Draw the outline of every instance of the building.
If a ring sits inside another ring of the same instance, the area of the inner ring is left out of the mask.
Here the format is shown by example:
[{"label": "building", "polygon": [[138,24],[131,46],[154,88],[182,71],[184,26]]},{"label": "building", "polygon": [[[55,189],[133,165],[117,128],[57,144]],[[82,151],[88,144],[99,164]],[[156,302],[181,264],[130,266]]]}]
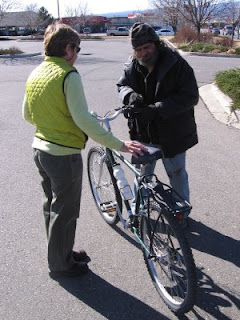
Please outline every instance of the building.
[{"label": "building", "polygon": [[130,29],[132,25],[136,22],[144,22],[154,26],[158,26],[158,19],[153,11],[149,11],[145,12],[139,12],[131,13],[124,17],[122,16],[115,16],[108,19],[110,20],[107,24],[107,28],[110,29],[115,29],[119,27],[126,27]]},{"label": "building", "polygon": [[23,11],[21,12],[7,12],[1,17],[0,18],[0,35],[21,35],[32,34],[32,33],[37,31],[38,23],[39,19],[37,13],[32,11]]},{"label": "building", "polygon": [[61,22],[69,25],[74,28],[77,32],[82,33],[84,28],[88,27],[89,29],[90,27],[91,32],[96,33],[105,32],[107,24],[111,20],[106,17],[102,16],[96,16],[90,15],[90,16],[70,17],[65,17],[61,18]]}]

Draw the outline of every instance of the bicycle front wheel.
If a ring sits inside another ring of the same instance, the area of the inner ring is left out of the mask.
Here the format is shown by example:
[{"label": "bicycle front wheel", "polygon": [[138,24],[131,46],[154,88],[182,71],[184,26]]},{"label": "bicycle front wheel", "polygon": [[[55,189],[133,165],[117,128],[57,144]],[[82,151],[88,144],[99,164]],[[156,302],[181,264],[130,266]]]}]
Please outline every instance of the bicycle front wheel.
[{"label": "bicycle front wheel", "polygon": [[144,258],[149,272],[155,286],[160,296],[170,309],[176,314],[182,314],[187,312],[192,309],[195,301],[196,281],[195,265],[190,246],[183,231],[176,220],[169,211],[162,211],[158,204],[153,202],[150,206],[150,211],[149,218],[143,215],[140,221],[140,233],[145,247],[143,251]]},{"label": "bicycle front wheel", "polygon": [[119,217],[117,213],[116,208],[118,205],[119,210],[122,211],[122,199],[114,176],[113,171],[106,154],[102,147],[94,147],[89,150],[87,163],[88,171],[88,175],[91,191],[97,207],[102,217],[107,223],[111,225],[115,225],[119,221]]}]

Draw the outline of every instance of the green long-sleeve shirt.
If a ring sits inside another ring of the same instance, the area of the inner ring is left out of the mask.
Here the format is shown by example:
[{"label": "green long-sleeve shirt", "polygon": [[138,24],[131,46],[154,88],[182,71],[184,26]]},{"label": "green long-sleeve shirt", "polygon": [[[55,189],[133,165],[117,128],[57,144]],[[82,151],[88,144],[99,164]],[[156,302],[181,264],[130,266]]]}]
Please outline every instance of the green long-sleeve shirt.
[{"label": "green long-sleeve shirt", "polygon": [[[106,131],[98,122],[89,112],[80,75],[76,72],[72,72],[66,77],[64,84],[64,91],[66,98],[66,102],[74,122],[81,130],[91,138],[97,142],[108,147],[113,149],[120,150],[122,146],[123,142],[117,138],[111,133]],[[62,146],[54,144],[50,142],[42,140],[34,136],[32,147],[49,153],[53,155],[65,155],[77,153],[81,153],[81,150]],[[29,110],[26,95],[25,95],[23,103],[22,111],[23,117],[28,122],[33,124]]]}]

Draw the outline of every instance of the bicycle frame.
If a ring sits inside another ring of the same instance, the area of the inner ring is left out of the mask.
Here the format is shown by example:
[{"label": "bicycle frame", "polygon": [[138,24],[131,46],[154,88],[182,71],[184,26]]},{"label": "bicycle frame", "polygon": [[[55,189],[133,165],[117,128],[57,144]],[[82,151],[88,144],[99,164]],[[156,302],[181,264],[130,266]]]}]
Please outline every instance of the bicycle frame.
[{"label": "bicycle frame", "polygon": [[[157,257],[152,253],[152,238],[151,240],[150,250],[145,245],[140,236],[138,226],[135,226],[134,223],[132,220],[133,217],[138,218],[142,215],[149,216],[149,202],[147,207],[145,203],[144,204],[144,199],[149,197],[144,196],[142,191],[143,187],[147,193],[151,191],[148,189],[147,184],[143,185],[142,181],[145,176],[141,177],[141,173],[139,169],[137,169],[123,156],[117,151],[113,149],[105,148],[105,153],[102,158],[100,164],[100,170],[99,179],[98,183],[100,183],[102,175],[102,164],[107,157],[110,162],[111,166],[113,166],[117,163],[114,156],[126,165],[135,175],[138,181],[138,191],[136,197],[136,210],[137,214],[133,215],[133,213],[129,201],[122,198],[130,220],[133,222],[131,225],[129,222],[123,218],[122,213],[117,204],[116,205],[116,210],[122,224],[125,229],[129,229],[134,235],[136,239],[143,249],[148,252],[151,258]],[[143,210],[140,210],[140,206],[142,206]],[[154,231],[151,237],[151,239],[154,235]],[[158,218],[160,220],[160,214]]]},{"label": "bicycle frame", "polygon": [[[147,151],[137,158],[132,158],[131,162],[116,150],[110,148],[94,147],[89,150],[88,157],[88,173],[91,190],[98,209],[102,217],[109,225],[114,226],[119,222],[133,233],[135,239],[141,246],[145,262],[149,273],[158,293],[169,308],[176,314],[182,314],[188,312],[194,306],[197,281],[196,268],[189,243],[179,223],[180,218],[186,211],[191,209],[191,205],[180,196],[174,189],[158,180],[157,176],[153,173],[145,174],[145,170],[141,170],[143,165],[164,157],[160,147],[152,145],[146,145]],[[114,169],[114,165],[124,163],[129,171],[135,174],[135,200],[131,203],[131,194],[122,192],[126,185],[119,178],[119,168]],[[104,118],[94,114],[96,118],[111,132],[110,121],[115,119],[123,110],[119,109],[110,111]]]},{"label": "bicycle frame", "polygon": [[[136,208],[135,212],[138,214],[133,213],[129,201],[124,199],[121,195],[125,207],[127,211],[130,222],[124,219],[118,204],[116,204],[116,211],[124,228],[126,229],[130,229],[142,247],[151,255],[151,245],[149,250],[144,244],[139,234],[138,229],[132,220],[143,215],[149,216],[149,195],[164,210],[168,211],[175,215],[191,208],[190,204],[186,201],[170,187],[158,180],[155,174],[141,176],[141,170],[132,165],[124,156],[114,149],[105,148],[105,152],[101,160],[99,178],[98,184],[100,184],[102,173],[102,167],[104,160],[108,159],[112,168],[117,163],[116,158],[126,165],[128,169],[132,171],[135,175],[138,185],[136,197]],[[110,121],[114,119],[123,111],[117,110],[113,116],[102,118],[93,113],[93,116],[105,125],[106,129],[110,132],[111,130]],[[182,200],[178,202],[173,203],[178,208],[174,208],[172,200],[174,197]],[[156,183],[152,185],[152,178],[155,177]],[[160,212],[158,220],[160,219],[161,214]]]}]

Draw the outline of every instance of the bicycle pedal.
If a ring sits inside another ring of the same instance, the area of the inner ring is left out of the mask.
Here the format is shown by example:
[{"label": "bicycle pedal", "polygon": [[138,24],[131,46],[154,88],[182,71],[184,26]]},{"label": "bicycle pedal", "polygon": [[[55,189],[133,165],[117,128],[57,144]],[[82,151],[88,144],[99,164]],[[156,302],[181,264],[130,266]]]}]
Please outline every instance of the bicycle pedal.
[{"label": "bicycle pedal", "polygon": [[100,204],[101,210],[111,216],[115,216],[113,215],[116,214],[116,204],[111,202],[104,202],[106,203],[102,203]]}]

